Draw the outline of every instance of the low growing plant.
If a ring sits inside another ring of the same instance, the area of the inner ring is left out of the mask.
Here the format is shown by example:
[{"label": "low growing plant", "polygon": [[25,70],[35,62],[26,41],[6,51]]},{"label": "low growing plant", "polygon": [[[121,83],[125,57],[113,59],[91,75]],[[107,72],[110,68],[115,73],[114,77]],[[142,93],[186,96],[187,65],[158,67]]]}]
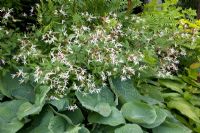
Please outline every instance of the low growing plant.
[{"label": "low growing plant", "polygon": [[[177,0],[167,1],[161,5],[150,4],[144,7],[145,12],[139,15],[131,14],[121,8],[125,1],[112,1],[104,7],[107,1],[85,1],[51,0],[45,1],[41,0],[37,7],[37,19],[39,26],[33,26],[33,31],[26,33],[19,33],[13,30],[9,29],[4,25],[0,31],[1,38],[0,61],[0,70],[1,74],[0,87],[1,97],[0,116],[0,132],[11,133],[19,132],[20,133],[46,132],[53,133],[86,133],[90,132],[97,133],[113,132],[118,133],[122,133],[135,132],[140,133],[144,132],[163,133],[184,133],[199,132],[199,103],[198,105],[200,87],[198,78],[199,60],[199,28],[198,21],[194,22],[195,12],[189,9],[185,10],[176,6]],[[141,2],[137,1],[139,3],[132,7],[135,7]],[[187,19],[188,14],[191,19]],[[6,16],[3,17],[6,22]]]}]

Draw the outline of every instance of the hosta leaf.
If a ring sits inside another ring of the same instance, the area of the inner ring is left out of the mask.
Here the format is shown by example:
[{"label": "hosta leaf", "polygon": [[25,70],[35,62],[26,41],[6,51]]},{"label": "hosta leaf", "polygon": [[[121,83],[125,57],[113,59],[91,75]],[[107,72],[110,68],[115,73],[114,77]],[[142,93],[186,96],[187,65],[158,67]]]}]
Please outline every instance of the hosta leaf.
[{"label": "hosta leaf", "polygon": [[140,90],[143,95],[148,96],[152,98],[161,102],[164,102],[164,100],[162,96],[161,90],[162,89],[156,86],[146,84],[142,84],[141,86],[140,84]]},{"label": "hosta leaf", "polygon": [[35,98],[34,95],[35,97],[34,89],[32,85],[28,83],[24,83],[20,84],[18,80],[20,79],[16,78],[12,79],[14,78],[12,78],[10,73],[7,73],[5,76],[1,77],[0,78],[0,89],[1,93],[8,97],[14,97],[18,99],[23,99],[33,102]]},{"label": "hosta leaf", "polygon": [[16,118],[17,114],[16,114],[21,104],[22,105],[25,101],[23,100],[13,100],[11,101],[0,103],[0,121],[4,122],[5,123],[9,123],[12,119]]},{"label": "hosta leaf", "polygon": [[87,128],[83,127],[82,126],[78,133],[90,133],[90,132]]},{"label": "hosta leaf", "polygon": [[57,99],[49,101],[48,103],[49,103],[54,106],[60,111],[66,110],[69,104],[69,100],[66,98],[62,98],[64,99],[58,99],[57,101]]},{"label": "hosta leaf", "polygon": [[184,115],[193,120],[196,122],[200,123],[199,117],[198,116],[195,111],[195,107],[184,99],[182,98],[175,98],[173,99],[167,103],[167,106],[170,108],[177,109],[179,111]]},{"label": "hosta leaf", "polygon": [[50,89],[50,87],[46,86],[40,86],[36,88],[36,93],[35,91],[36,95],[35,102],[36,105],[40,105],[45,103],[45,100],[46,96]]},{"label": "hosta leaf", "polygon": [[44,108],[42,112],[37,116],[35,116],[32,122],[32,123],[29,124],[29,127],[26,128],[20,131],[19,133],[52,133],[48,127],[51,120],[52,119],[54,118],[54,115],[52,111],[50,111],[52,110],[48,108]]},{"label": "hosta leaf", "polygon": [[134,86],[132,81],[131,80],[121,81],[121,79],[119,78],[115,78],[117,79],[110,80],[110,83],[111,87],[117,96],[118,98],[119,96],[120,101],[123,102],[131,101],[136,100],[141,98],[141,97],[139,93]]},{"label": "hosta leaf", "polygon": [[20,121],[16,118],[12,119],[9,123],[7,123],[0,121],[0,133],[15,133],[24,126],[24,123]]},{"label": "hosta leaf", "polygon": [[153,129],[153,133],[192,133],[192,131],[186,127],[180,124],[176,123],[174,123],[166,121],[167,122],[165,122],[159,126]]},{"label": "hosta leaf", "polygon": [[79,133],[79,131],[83,128],[79,126],[72,126],[68,128],[66,132],[63,133]]},{"label": "hosta leaf", "polygon": [[95,111],[99,113],[100,114],[105,117],[109,116],[111,112],[111,108],[109,104],[107,103],[97,103],[97,105],[95,107]]},{"label": "hosta leaf", "polygon": [[0,132],[5,133],[16,133],[24,124],[25,123],[21,122],[17,119],[17,115],[16,113],[18,110],[19,106],[25,102],[24,100],[12,100],[12,101],[0,103]]},{"label": "hosta leaf", "polygon": [[90,114],[89,113],[88,120],[91,124],[92,123],[104,124],[105,125],[115,126],[125,123],[125,121],[120,111],[115,108],[116,107],[111,107],[112,111],[110,115],[108,117],[104,117],[100,115],[99,114],[94,112]]},{"label": "hosta leaf", "polygon": [[159,83],[163,86],[164,86],[174,91],[181,93],[183,93],[182,89],[186,86],[186,83],[177,81],[176,80],[166,79],[159,79]]},{"label": "hosta leaf", "polygon": [[34,105],[28,102],[26,102],[24,103],[20,106],[18,111],[17,114],[19,120],[20,120],[29,115],[38,114],[42,109],[43,105]]},{"label": "hosta leaf", "polygon": [[67,123],[66,122],[62,117],[58,116],[55,116],[51,118],[49,123],[48,128],[52,133],[64,133],[62,132],[66,131],[66,127]]},{"label": "hosta leaf", "polygon": [[127,124],[121,127],[116,129],[114,133],[143,133],[143,132],[140,126],[136,124]]},{"label": "hosta leaf", "polygon": [[84,119],[84,117],[80,109],[79,108],[73,111],[67,111],[59,112],[67,116],[72,120],[73,124],[78,124],[82,123],[82,122]]},{"label": "hosta leaf", "polygon": [[126,119],[131,122],[142,124],[151,124],[155,122],[157,116],[156,113],[155,109],[147,104],[139,101],[132,101],[134,102],[129,102],[124,104],[121,110],[123,115],[125,118]]},{"label": "hosta leaf", "polygon": [[[114,98],[113,93],[108,89],[110,88],[105,87],[103,88],[102,88],[101,92],[97,94],[98,93],[90,94],[86,95],[86,96],[84,95],[80,92],[76,92],[76,96],[81,104],[87,109],[100,113],[102,116],[106,116],[110,115],[111,112],[110,105],[114,105]],[[106,106],[106,109],[102,108],[102,106]]]},{"label": "hosta leaf", "polygon": [[154,128],[158,126],[164,122],[167,116],[167,113],[165,112],[166,111],[158,107],[156,107],[155,110],[156,110],[156,114],[157,116],[155,121],[151,124],[142,124],[143,127],[148,128]]},{"label": "hosta leaf", "polygon": [[46,86],[41,86],[37,88],[36,91],[36,95],[35,104],[30,104],[32,103],[27,102],[21,105],[17,114],[19,119],[21,120],[22,118],[32,114],[38,114],[41,110],[45,102],[45,99],[46,95],[48,92],[50,88]]}]

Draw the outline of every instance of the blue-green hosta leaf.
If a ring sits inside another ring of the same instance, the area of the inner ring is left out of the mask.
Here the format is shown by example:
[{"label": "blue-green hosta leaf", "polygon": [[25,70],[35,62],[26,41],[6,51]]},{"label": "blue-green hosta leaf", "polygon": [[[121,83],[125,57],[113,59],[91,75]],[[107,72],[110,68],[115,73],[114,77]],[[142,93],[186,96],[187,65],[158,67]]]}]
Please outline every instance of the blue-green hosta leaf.
[{"label": "blue-green hosta leaf", "polygon": [[[104,87],[103,87],[100,93],[96,94],[98,93],[84,95],[80,92],[76,92],[76,96],[81,104],[83,104],[81,105],[87,109],[97,112],[103,116],[105,116],[105,117],[110,115],[111,111],[110,106],[113,105],[114,105],[114,98],[113,93],[108,89],[110,88]],[[101,108],[104,106],[105,106],[105,108]]]},{"label": "blue-green hosta leaf", "polygon": [[62,117],[58,116],[55,116],[51,118],[49,122],[48,129],[53,133],[64,133],[66,130],[66,124],[67,126],[66,122]]},{"label": "blue-green hosta leaf", "polygon": [[155,128],[153,128],[153,133],[192,133],[192,131],[186,127],[178,123],[175,123],[167,121],[165,122],[159,126]]},{"label": "blue-green hosta leaf", "polygon": [[97,113],[94,112],[90,114],[89,113],[88,120],[91,124],[92,123],[96,123],[106,125],[115,126],[125,123],[125,121],[120,111],[118,110],[116,109],[118,108],[112,107],[111,106],[112,111],[110,115],[108,117],[104,117],[100,115]]},{"label": "blue-green hosta leaf", "polygon": [[42,109],[43,105],[35,105],[28,102],[23,103],[21,106],[20,106],[18,111],[17,114],[18,119],[20,120],[29,115],[39,114],[39,113]]},{"label": "blue-green hosta leaf", "polygon": [[69,100],[66,98],[62,98],[64,99],[58,99],[57,101],[57,99],[49,101],[48,103],[49,103],[54,106],[59,110],[57,111],[62,111],[66,110],[69,105]]},{"label": "blue-green hosta leaf", "polygon": [[82,126],[78,133],[90,133],[90,132],[87,128],[83,127]]},{"label": "blue-green hosta leaf", "polygon": [[116,129],[114,133],[143,133],[143,132],[140,126],[136,124],[125,124],[125,125],[121,127]]},{"label": "blue-green hosta leaf", "polygon": [[18,99],[23,99],[33,102],[35,98],[35,96],[34,89],[32,85],[28,83],[24,83],[20,84],[18,80],[20,79],[14,78],[14,79],[12,78],[10,73],[7,73],[5,76],[1,77],[0,78],[0,90],[2,94],[8,97],[14,97]]},{"label": "blue-green hosta leaf", "polygon": [[79,108],[73,111],[66,111],[60,112],[60,113],[65,115],[69,117],[72,121],[73,124],[78,124],[82,123],[82,122],[84,119],[84,117],[80,109]]},{"label": "blue-green hosta leaf", "polygon": [[50,131],[49,126],[50,121],[54,118],[54,115],[52,111],[50,111],[52,110],[48,108],[44,108],[41,113],[37,116],[35,116],[32,122],[32,123],[29,124],[29,127],[26,128],[20,131],[20,133],[54,133]]},{"label": "blue-green hosta leaf", "polygon": [[112,89],[113,89],[113,91],[119,98],[121,102],[126,102],[140,99],[141,97],[141,96],[134,86],[132,81],[131,80],[121,81],[121,79],[119,78],[114,79],[110,80],[110,84]]},{"label": "blue-green hosta leaf", "polygon": [[157,116],[156,114],[156,110],[152,107],[145,103],[138,101],[132,101],[134,102],[130,102],[126,103],[123,105],[121,110],[123,115],[125,118],[126,119],[131,122],[142,124],[151,124],[155,122]]},{"label": "blue-green hosta leaf", "polygon": [[20,121],[16,118],[12,119],[9,123],[7,123],[0,121],[0,133],[15,133],[24,126],[24,123]]},{"label": "blue-green hosta leaf", "polygon": [[36,89],[35,104],[31,104],[30,102],[23,103],[19,108],[19,110],[17,114],[17,115],[20,120],[25,117],[29,115],[36,114],[37,114],[41,111],[43,106],[44,106],[45,100],[46,95],[50,89],[49,87],[45,86],[41,86]]},{"label": "blue-green hosta leaf", "polygon": [[68,127],[68,129],[66,130],[67,131],[63,133],[79,133],[82,128],[83,127],[77,126],[70,126],[72,127]]},{"label": "blue-green hosta leaf", "polygon": [[18,130],[25,124],[21,122],[17,119],[17,115],[16,113],[18,110],[20,105],[24,103],[26,101],[22,100],[13,100],[11,101],[0,103],[0,132],[5,133],[3,132],[8,133],[14,133],[18,131]]},{"label": "blue-green hosta leaf", "polygon": [[111,108],[109,104],[107,103],[97,103],[97,105],[95,107],[95,111],[99,113],[100,114],[105,117],[109,116],[111,112]]},{"label": "blue-green hosta leaf", "polygon": [[41,111],[39,115],[35,115],[33,118],[33,121],[28,126],[21,130],[20,131],[19,133],[74,133],[78,133],[78,132],[82,127],[75,126],[68,123],[68,122],[63,116],[58,113],[57,113],[49,107],[44,107],[42,111]]},{"label": "blue-green hosta leaf", "polygon": [[158,126],[164,122],[167,116],[167,115],[166,111],[158,107],[155,107],[156,113],[157,116],[155,121],[151,124],[142,124],[143,127],[148,128],[154,128]]},{"label": "blue-green hosta leaf", "polygon": [[200,123],[199,117],[198,116],[195,111],[195,107],[184,99],[179,97],[180,98],[175,98],[168,102],[167,105],[169,108],[177,109],[179,111],[184,115],[193,120],[196,122]]},{"label": "blue-green hosta leaf", "polygon": [[35,99],[35,103],[36,105],[40,105],[45,103],[45,100],[46,96],[50,89],[50,87],[46,86],[40,86],[36,88],[35,92],[36,94]]},{"label": "blue-green hosta leaf", "polygon": [[144,84],[140,85],[140,90],[143,95],[148,96],[152,98],[161,102],[164,102],[164,100],[162,96],[161,89],[160,87],[155,86],[147,84]]},{"label": "blue-green hosta leaf", "polygon": [[185,87],[186,87],[186,83],[175,80],[167,79],[159,79],[159,83],[163,86],[164,86],[174,91],[181,93],[183,93],[182,89]]}]

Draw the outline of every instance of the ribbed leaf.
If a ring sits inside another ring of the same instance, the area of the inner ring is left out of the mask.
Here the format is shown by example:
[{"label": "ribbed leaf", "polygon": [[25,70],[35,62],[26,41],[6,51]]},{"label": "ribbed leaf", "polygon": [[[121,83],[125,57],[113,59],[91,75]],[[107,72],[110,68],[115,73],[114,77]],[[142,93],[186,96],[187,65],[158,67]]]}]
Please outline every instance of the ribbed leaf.
[{"label": "ribbed leaf", "polygon": [[[76,96],[81,104],[87,109],[97,112],[103,116],[107,117],[108,116],[110,115],[111,111],[110,105],[114,105],[114,98],[113,93],[108,89],[110,88],[105,87],[103,88],[102,88],[101,92],[97,94],[98,93],[90,94],[86,95],[86,96],[79,92],[76,92]],[[105,108],[102,107],[105,106]]]},{"label": "ribbed leaf", "polygon": [[116,129],[114,133],[143,133],[143,132],[140,126],[136,124],[127,124],[121,127]]},{"label": "ribbed leaf", "polygon": [[143,103],[139,101],[135,101],[133,102],[129,102],[123,105],[122,110],[121,108],[122,113],[125,118],[126,119],[131,122],[142,124],[151,124],[155,122],[157,116],[156,113],[155,109],[147,104]]},{"label": "ribbed leaf", "polygon": [[107,117],[104,117],[100,115],[99,114],[94,112],[90,114],[89,113],[88,119],[90,123],[95,123],[102,124],[106,125],[115,126],[125,123],[125,121],[120,111],[118,110],[114,107],[111,108],[112,110],[111,114]]}]

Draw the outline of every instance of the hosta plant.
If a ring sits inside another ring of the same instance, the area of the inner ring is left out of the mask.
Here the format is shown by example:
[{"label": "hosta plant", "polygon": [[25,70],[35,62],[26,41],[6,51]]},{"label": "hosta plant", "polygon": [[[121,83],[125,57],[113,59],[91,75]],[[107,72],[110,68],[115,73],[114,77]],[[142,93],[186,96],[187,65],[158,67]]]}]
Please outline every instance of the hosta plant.
[{"label": "hosta plant", "polygon": [[[20,32],[7,27],[7,22],[12,22],[14,18],[9,12],[11,9],[4,8],[4,11],[10,14],[3,14],[2,22],[6,22],[1,26],[0,35],[1,40],[0,59],[0,97],[1,101],[0,112],[0,132],[9,133],[35,133],[33,132],[50,133],[122,133],[135,132],[140,133],[144,132],[163,133],[184,133],[199,132],[200,127],[199,122],[200,113],[198,100],[200,87],[199,78],[199,22],[194,20],[195,15],[194,11],[189,9],[184,10],[176,5],[177,0],[170,0],[158,6],[155,1],[144,7],[144,12],[138,15],[132,14],[127,10],[130,1],[107,1],[101,0],[97,2],[92,0],[81,1],[75,0],[41,0],[34,8],[37,13],[37,24],[28,27],[32,29],[30,32]],[[133,0],[131,8],[137,7],[141,2]]]}]

